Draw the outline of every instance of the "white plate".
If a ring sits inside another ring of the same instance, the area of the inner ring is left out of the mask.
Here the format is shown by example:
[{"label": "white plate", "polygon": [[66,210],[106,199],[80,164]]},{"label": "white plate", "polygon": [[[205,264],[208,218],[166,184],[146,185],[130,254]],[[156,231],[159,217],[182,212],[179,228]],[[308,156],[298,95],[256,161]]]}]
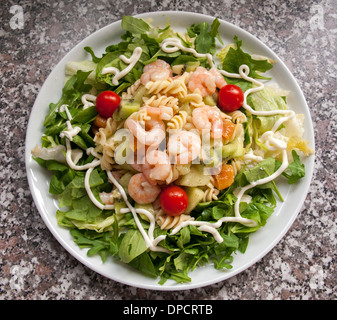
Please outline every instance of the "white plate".
[{"label": "white plate", "polygon": [[[56,219],[57,201],[48,193],[49,185],[49,174],[36,163],[31,157],[31,151],[36,144],[40,144],[44,129],[42,124],[50,102],[55,102],[59,100],[64,82],[64,74],[66,62],[71,61],[80,61],[91,57],[82,49],[86,46],[91,46],[98,57],[110,43],[119,43],[122,32],[120,20],[107,26],[89,36],[77,45],[58,63],[45,82],[34,104],[29,121],[26,137],[26,166],[28,179],[32,195],[43,220],[51,232],[64,248],[77,259],[89,268],[106,277],[125,284],[142,288],[158,290],[183,290],[201,287],[219,282],[229,278],[243,271],[255,263],[268,253],[280,240],[291,226],[301,208],[307,194],[312,176],[314,160],[313,156],[305,159],[306,175],[297,185],[290,186],[285,183],[280,185],[280,189],[286,201],[279,205],[264,227],[250,237],[250,242],[246,253],[235,255],[232,269],[227,271],[221,271],[214,269],[212,265],[196,269],[190,275],[192,279],[191,283],[179,284],[169,281],[164,285],[158,285],[158,279],[149,278],[121,263],[117,262],[112,259],[103,264],[99,257],[87,257],[86,250],[80,249],[73,241],[69,231],[58,226]],[[225,43],[233,42],[233,38],[236,34],[243,43],[243,49],[248,52],[267,56],[278,61],[269,73],[278,84],[283,88],[291,91],[288,101],[290,106],[294,111],[305,115],[305,138],[309,141],[312,148],[314,143],[313,129],[310,114],[304,97],[295,79],[281,60],[265,45],[249,33],[225,21],[221,20],[219,31]],[[138,15],[137,17],[153,19],[154,24],[165,25],[168,17],[173,28],[179,31],[185,31],[187,26],[205,21],[211,24],[214,17],[194,13],[178,12],[156,12]]]}]

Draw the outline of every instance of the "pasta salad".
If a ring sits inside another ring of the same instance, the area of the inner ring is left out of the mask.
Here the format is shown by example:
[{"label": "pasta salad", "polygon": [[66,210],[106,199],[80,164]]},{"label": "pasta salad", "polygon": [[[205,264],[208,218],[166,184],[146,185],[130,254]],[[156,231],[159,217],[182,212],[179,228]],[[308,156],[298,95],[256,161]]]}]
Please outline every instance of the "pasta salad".
[{"label": "pasta salad", "polygon": [[69,229],[76,244],[82,248],[88,248],[88,256],[99,255],[104,263],[110,256],[121,261],[164,284],[169,279],[181,283],[191,281],[190,272],[201,265],[213,264],[216,269],[231,269],[234,253],[246,251],[250,235],[265,225],[282,197],[275,182],[285,178],[291,185],[305,176],[305,168],[299,156],[308,156],[313,152],[303,138],[303,116],[289,109],[287,103],[288,92],[268,82],[272,79],[265,74],[276,62],[269,58],[243,52],[242,41],[235,36],[232,43],[224,44],[218,30],[220,23],[216,18],[211,25],[205,22],[189,26],[185,33],[176,32],[168,22],[164,28],[152,25],[150,21],[124,15],[121,22],[124,32],[119,43],[109,45],[101,57],[97,57],[91,46],[83,48],[90,54],[91,60],[68,62],[66,66],[65,83],[59,102],[51,103],[43,124],[45,129],[41,144],[32,149],[32,156],[40,165],[52,172],[48,191],[58,199],[59,210],[55,213],[58,225]]}]

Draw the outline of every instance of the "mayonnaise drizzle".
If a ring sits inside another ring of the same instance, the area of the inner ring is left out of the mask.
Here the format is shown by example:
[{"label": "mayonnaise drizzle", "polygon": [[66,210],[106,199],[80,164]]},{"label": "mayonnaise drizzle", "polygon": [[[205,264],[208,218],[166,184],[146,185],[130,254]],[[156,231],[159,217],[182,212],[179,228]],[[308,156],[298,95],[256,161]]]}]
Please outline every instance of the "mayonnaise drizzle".
[{"label": "mayonnaise drizzle", "polygon": [[83,105],[83,109],[86,109],[95,105],[94,103],[96,100],[96,96],[91,94],[83,94],[81,98],[81,102],[82,102],[84,106]]},{"label": "mayonnaise drizzle", "polygon": [[119,58],[125,63],[129,65],[121,71],[117,68],[113,67],[107,67],[102,69],[101,74],[114,74],[114,76],[112,82],[114,85],[118,85],[119,81],[118,80],[120,79],[130,72],[140,58],[142,53],[142,48],[140,47],[136,47],[133,52],[131,57],[129,58],[123,55],[120,55]]},{"label": "mayonnaise drizzle", "polygon": [[246,153],[243,157],[243,160],[246,162],[260,162],[264,160],[263,157],[255,155],[251,149],[250,151]]},{"label": "mayonnaise drizzle", "polygon": [[248,76],[250,71],[249,67],[246,65],[241,65],[239,68],[239,74],[234,73],[230,73],[224,70],[219,70],[220,73],[227,77],[234,78],[241,78],[245,80],[250,82],[256,86],[249,89],[244,92],[244,101],[242,106],[250,113],[257,116],[268,116],[280,114],[287,115],[287,117],[282,118],[277,121],[274,126],[273,131],[276,131],[279,126],[284,122],[288,120],[295,115],[294,111],[290,110],[275,110],[259,111],[255,110],[247,104],[247,98],[249,94],[259,91],[264,89],[264,84],[261,82],[253,78]]},{"label": "mayonnaise drizzle", "polygon": [[215,223],[211,223],[203,221],[187,221],[178,226],[172,230],[171,235],[175,234],[182,228],[188,225],[193,225],[200,226],[198,230],[208,232],[212,234],[217,242],[221,243],[223,239],[217,230],[221,226],[223,222],[236,222],[240,223],[249,227],[254,227],[258,225],[256,221],[252,219],[243,218],[240,213],[239,209],[240,203],[246,191],[258,185],[261,185],[269,182],[277,178],[288,166],[287,145],[285,142],[279,139],[275,138],[273,131],[268,131],[268,136],[272,143],[271,145],[267,144],[267,146],[272,146],[271,150],[274,150],[275,146],[282,150],[282,163],[278,170],[271,175],[265,178],[255,181],[244,187],[240,189],[237,195],[237,199],[234,205],[234,209],[235,217],[224,217],[220,219]]},{"label": "mayonnaise drizzle", "polygon": [[162,41],[160,46],[163,51],[167,53],[172,53],[177,51],[180,50],[191,53],[195,56],[198,57],[203,58],[207,58],[209,64],[211,68],[214,67],[213,58],[211,54],[209,53],[202,54],[197,52],[195,49],[183,46],[180,39],[171,37],[172,38],[167,38]]},{"label": "mayonnaise drizzle", "polygon": [[60,133],[60,137],[62,138],[65,137],[69,140],[72,141],[72,138],[78,134],[81,130],[81,129],[82,128],[78,127],[73,128],[70,121],[72,120],[72,117],[69,110],[67,105],[62,105],[59,110],[59,112],[66,112],[68,120],[66,121],[67,129],[69,130],[64,130]]},{"label": "mayonnaise drizzle", "polygon": [[102,210],[110,210],[114,209],[114,205],[105,205],[99,202],[93,194],[91,190],[89,182],[90,176],[91,174],[94,169],[93,167],[90,167],[86,172],[84,184],[85,188],[90,199],[94,204],[97,207]]},{"label": "mayonnaise drizzle", "polygon": [[93,168],[99,165],[100,165],[100,160],[98,159],[93,160],[91,163],[89,163],[82,165],[76,165],[73,161],[71,155],[72,157],[72,150],[70,141],[67,138],[66,143],[67,150],[66,153],[66,160],[69,167],[75,170],[86,170],[90,168]]}]

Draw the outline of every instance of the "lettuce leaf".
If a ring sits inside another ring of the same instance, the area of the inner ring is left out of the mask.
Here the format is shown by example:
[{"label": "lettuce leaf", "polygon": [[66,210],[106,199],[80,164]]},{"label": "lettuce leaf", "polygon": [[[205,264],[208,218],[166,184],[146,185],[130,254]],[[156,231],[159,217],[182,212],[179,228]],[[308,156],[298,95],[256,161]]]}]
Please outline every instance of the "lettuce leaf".
[{"label": "lettuce leaf", "polygon": [[[71,234],[73,238],[75,243],[81,248],[91,248],[87,251],[88,256],[93,256],[99,254],[103,262],[106,262],[108,255],[113,256],[117,253],[118,249],[118,241],[117,237],[113,235],[109,232],[98,233],[94,231],[90,230],[79,230],[75,228],[70,230],[70,234]],[[117,223],[114,223],[114,234],[118,234],[118,230]]]},{"label": "lettuce leaf", "polygon": [[147,248],[146,244],[142,235],[138,229],[129,229],[123,236],[122,240],[119,247],[119,253],[118,251],[119,256],[123,262],[128,263],[130,262],[143,253],[147,250]]},{"label": "lettuce leaf", "polygon": [[[251,105],[254,110],[259,111],[264,111],[283,110],[287,109],[287,105],[285,99],[270,87],[265,86],[263,89],[249,95],[248,99],[248,103]],[[261,134],[267,131],[272,129],[277,120],[282,116],[280,115],[273,115],[271,116],[260,116],[254,117],[255,127],[260,135]]]},{"label": "lettuce leaf", "polygon": [[236,44],[236,50],[232,47],[229,48],[228,52],[225,57],[222,67],[225,71],[233,73],[239,73],[239,67],[243,64],[247,65],[250,69],[249,76],[253,78],[260,79],[271,79],[262,75],[259,73],[264,73],[272,68],[272,64],[266,60],[257,60],[252,58],[249,54],[244,52],[241,48],[242,44],[242,40],[240,40],[235,35],[234,40]]},{"label": "lettuce leaf", "polygon": [[295,150],[292,150],[293,162],[289,164],[287,169],[281,174],[288,179],[288,184],[293,184],[297,182],[297,181],[305,176],[305,165],[301,163],[300,159],[298,155]]},{"label": "lettuce leaf", "polygon": [[150,26],[142,19],[140,19],[130,16],[123,16],[121,25],[124,30],[131,33],[133,35],[140,35],[149,31],[150,30]]},{"label": "lettuce leaf", "polygon": [[89,91],[92,87],[92,85],[85,83],[85,82],[91,71],[85,72],[78,70],[75,75],[72,76],[66,83],[62,91],[61,97],[57,103],[51,103],[49,106],[49,112],[46,116],[43,125],[47,128],[50,126],[57,124],[57,126],[62,127],[62,122],[66,123],[64,119],[56,112],[63,104],[67,104],[69,107],[74,108],[77,106],[80,101],[83,94]]},{"label": "lettuce leaf", "polygon": [[220,38],[218,30],[220,23],[217,18],[213,21],[211,27],[207,22],[203,22],[197,25],[193,24],[190,28],[186,28],[190,37],[195,37],[195,48],[198,53],[208,53],[215,54],[216,48],[216,42],[215,40],[217,37],[222,44],[222,40]]}]

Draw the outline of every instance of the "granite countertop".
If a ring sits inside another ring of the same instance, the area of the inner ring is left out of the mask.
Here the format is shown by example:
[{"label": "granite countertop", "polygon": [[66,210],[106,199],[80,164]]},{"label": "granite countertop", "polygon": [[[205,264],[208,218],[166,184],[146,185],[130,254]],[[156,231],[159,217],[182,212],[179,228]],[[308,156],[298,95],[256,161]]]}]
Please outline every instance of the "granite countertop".
[{"label": "granite countertop", "polygon": [[[16,1],[2,1],[0,13],[1,74],[0,78],[1,94],[0,159],[1,163],[0,180],[1,187],[0,210],[0,300],[71,299],[230,299],[276,300],[280,299],[333,300],[337,299],[336,237],[337,233],[336,184],[336,134],[337,130],[336,119],[337,66],[336,56],[337,6],[335,0],[309,1],[295,0],[282,1],[272,0],[209,0],[205,6],[203,1],[132,1],[45,1],[20,0]],[[33,201],[28,184],[25,169],[25,141],[26,129],[32,107],[42,85],[55,65],[73,46],[95,31],[121,18],[125,14],[130,15],[159,10],[191,11],[218,17],[243,28],[257,37],[278,54],[296,78],[306,98],[314,125],[315,141],[315,168],[309,192],[297,218],[282,240],[258,262],[243,272],[225,281],[202,288],[175,292],[152,291],[123,285],[99,275],[76,260],[58,243],[42,220]]]}]

